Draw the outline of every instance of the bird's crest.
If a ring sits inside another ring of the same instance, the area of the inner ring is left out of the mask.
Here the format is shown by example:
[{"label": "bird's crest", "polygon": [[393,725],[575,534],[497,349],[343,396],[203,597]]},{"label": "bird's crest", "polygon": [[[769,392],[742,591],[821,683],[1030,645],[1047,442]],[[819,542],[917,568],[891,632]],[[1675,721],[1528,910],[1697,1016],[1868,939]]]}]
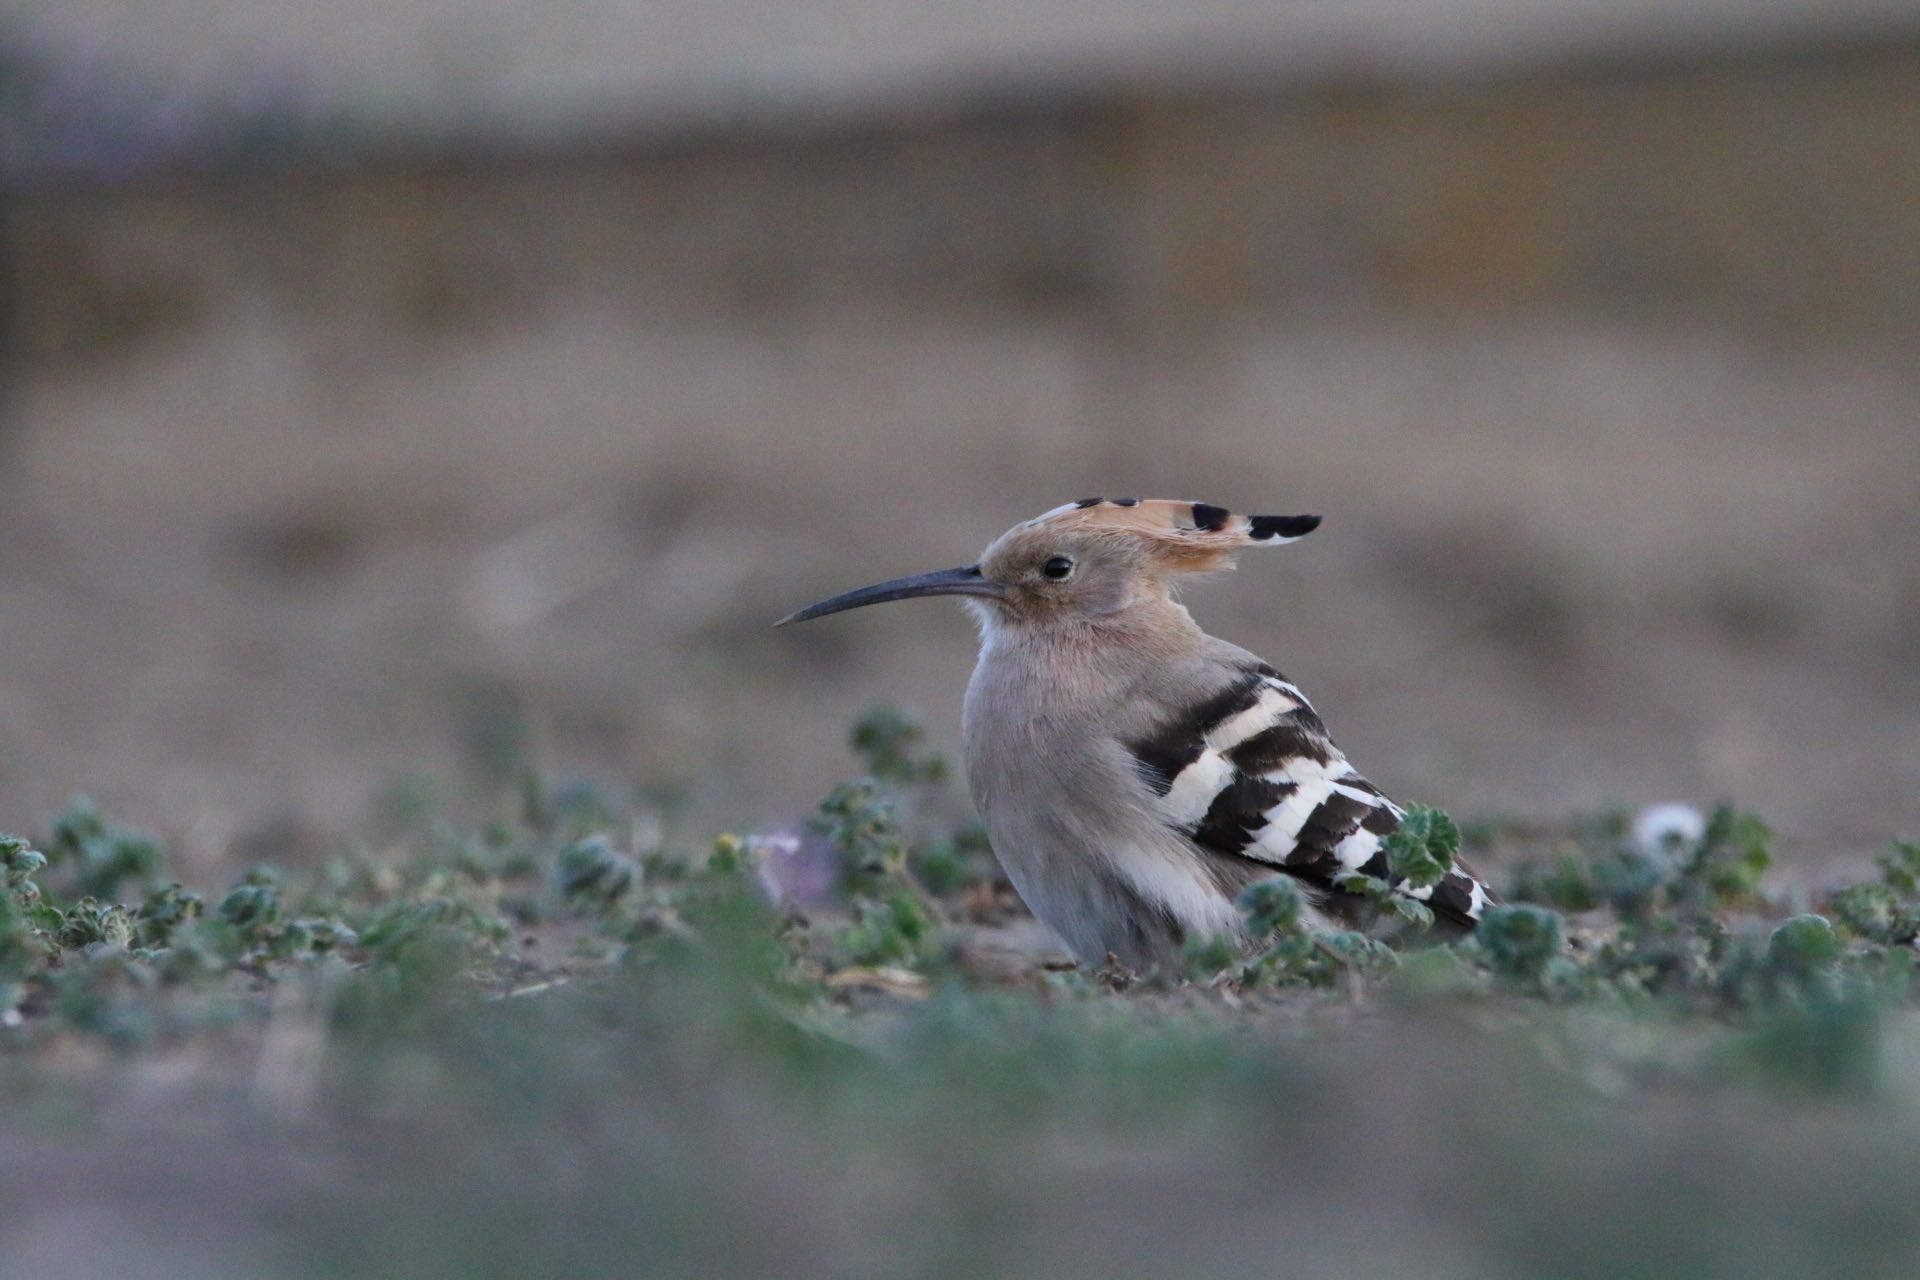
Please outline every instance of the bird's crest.
[{"label": "bird's crest", "polygon": [[1137,537],[1146,541],[1166,562],[1183,569],[1205,569],[1220,566],[1230,556],[1249,547],[1285,544],[1304,536],[1322,523],[1318,515],[1269,516],[1240,514],[1213,504],[1187,501],[1089,498],[1059,507],[1028,522],[1028,526],[1068,526]]}]

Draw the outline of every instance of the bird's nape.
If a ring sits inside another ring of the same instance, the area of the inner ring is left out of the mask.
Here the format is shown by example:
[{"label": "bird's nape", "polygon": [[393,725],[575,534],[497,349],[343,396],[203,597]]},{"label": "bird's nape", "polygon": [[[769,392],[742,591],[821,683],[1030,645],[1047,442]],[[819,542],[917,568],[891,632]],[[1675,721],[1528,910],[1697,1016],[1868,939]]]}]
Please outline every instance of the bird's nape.
[{"label": "bird's nape", "polygon": [[943,595],[959,595],[998,598],[1003,592],[999,585],[983,576],[980,567],[976,564],[889,580],[843,593],[791,613],[774,624],[779,627],[869,605],[919,597]]}]

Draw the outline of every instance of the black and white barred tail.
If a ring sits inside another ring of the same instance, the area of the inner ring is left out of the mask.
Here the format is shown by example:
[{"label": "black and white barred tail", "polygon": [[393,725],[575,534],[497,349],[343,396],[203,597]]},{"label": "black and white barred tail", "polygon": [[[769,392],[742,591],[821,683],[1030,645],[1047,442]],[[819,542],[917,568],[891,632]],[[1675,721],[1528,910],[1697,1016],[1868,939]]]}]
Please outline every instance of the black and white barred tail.
[{"label": "black and white barred tail", "polygon": [[[1255,663],[1238,671],[1233,681],[1128,745],[1164,822],[1210,855],[1282,870],[1317,886],[1331,887],[1338,876],[1354,871],[1389,879],[1383,838],[1398,829],[1403,811],[1352,768],[1301,691],[1270,666]],[[1496,898],[1484,882],[1458,862],[1432,887],[1395,886],[1405,896],[1425,902],[1440,917],[1471,928]]]}]

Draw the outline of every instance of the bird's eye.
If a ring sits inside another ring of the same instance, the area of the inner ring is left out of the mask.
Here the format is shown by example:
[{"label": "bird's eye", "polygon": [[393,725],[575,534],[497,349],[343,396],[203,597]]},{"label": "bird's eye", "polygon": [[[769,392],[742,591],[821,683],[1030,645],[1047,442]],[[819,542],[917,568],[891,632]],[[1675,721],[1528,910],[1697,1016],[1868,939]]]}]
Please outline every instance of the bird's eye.
[{"label": "bird's eye", "polygon": [[1066,579],[1073,571],[1074,563],[1069,557],[1057,556],[1046,561],[1042,568],[1042,573],[1049,579],[1057,581]]}]

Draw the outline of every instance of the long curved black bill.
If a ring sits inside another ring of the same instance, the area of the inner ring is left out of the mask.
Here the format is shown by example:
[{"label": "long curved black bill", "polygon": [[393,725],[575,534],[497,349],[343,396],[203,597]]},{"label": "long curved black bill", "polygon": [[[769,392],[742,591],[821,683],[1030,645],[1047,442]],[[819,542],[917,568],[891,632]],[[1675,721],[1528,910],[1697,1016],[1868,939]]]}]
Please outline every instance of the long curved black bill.
[{"label": "long curved black bill", "polygon": [[942,595],[972,595],[992,598],[1002,594],[997,584],[983,577],[978,564],[890,580],[844,593],[801,609],[773,624],[778,627],[864,606],[916,597]]}]

